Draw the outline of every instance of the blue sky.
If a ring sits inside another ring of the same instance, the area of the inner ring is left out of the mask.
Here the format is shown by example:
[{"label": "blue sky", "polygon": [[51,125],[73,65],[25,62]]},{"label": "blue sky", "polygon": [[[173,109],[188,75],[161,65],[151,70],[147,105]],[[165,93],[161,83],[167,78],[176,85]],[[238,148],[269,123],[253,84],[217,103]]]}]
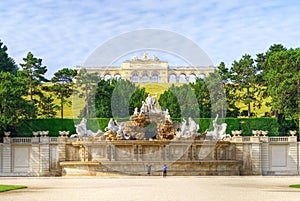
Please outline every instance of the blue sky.
[{"label": "blue sky", "polygon": [[116,1],[81,0],[65,1],[43,0],[12,0],[0,2],[0,38],[9,49],[8,53],[19,64],[30,50],[35,56],[43,59],[43,64],[48,67],[47,77],[51,77],[58,69],[83,64],[87,57],[99,46],[106,41],[120,34],[140,29],[149,28],[161,29],[176,32],[194,41],[208,54],[214,65],[218,65],[223,60],[229,67],[233,61],[240,59],[243,54],[248,53],[254,56],[256,53],[265,52],[273,43],[280,43],[289,48],[300,47],[300,4],[298,0],[267,0],[263,1],[255,0],[249,1],[227,0],[198,1],[192,0]]}]

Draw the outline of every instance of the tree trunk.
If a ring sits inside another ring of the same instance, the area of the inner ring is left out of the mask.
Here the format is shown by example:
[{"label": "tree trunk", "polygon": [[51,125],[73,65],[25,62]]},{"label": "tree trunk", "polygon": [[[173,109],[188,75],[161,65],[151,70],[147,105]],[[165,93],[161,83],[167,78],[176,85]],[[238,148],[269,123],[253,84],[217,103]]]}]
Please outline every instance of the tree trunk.
[{"label": "tree trunk", "polygon": [[[251,117],[251,108],[250,101],[248,100],[246,100],[250,102],[247,103],[247,109],[248,107],[247,111],[248,109],[248,117]],[[249,96],[250,90],[251,89],[247,88],[247,98]]]},{"label": "tree trunk", "polygon": [[29,82],[30,88],[30,100],[32,101],[33,100],[32,89],[32,75],[30,75],[30,80],[29,78],[30,82],[29,80],[30,84]]},{"label": "tree trunk", "polygon": [[62,91],[61,94],[61,118],[63,119],[64,118],[63,115],[63,100]]},{"label": "tree trunk", "polygon": [[250,103],[247,104],[248,108],[248,117],[251,117],[251,108]]},{"label": "tree trunk", "polygon": [[85,91],[86,105],[86,118],[90,117],[89,116],[89,111],[88,98],[88,88],[87,83],[85,87]]}]

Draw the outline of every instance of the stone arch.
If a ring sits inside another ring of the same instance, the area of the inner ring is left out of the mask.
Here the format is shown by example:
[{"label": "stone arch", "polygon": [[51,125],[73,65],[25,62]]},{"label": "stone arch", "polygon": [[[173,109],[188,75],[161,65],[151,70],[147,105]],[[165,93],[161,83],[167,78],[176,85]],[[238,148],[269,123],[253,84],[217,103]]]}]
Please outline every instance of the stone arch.
[{"label": "stone arch", "polygon": [[132,79],[131,79],[133,83],[135,83],[139,82],[139,76],[137,72],[133,72],[135,73],[132,73]]},{"label": "stone arch", "polygon": [[159,74],[157,72],[153,72],[152,75],[151,80],[153,83],[157,83],[159,80]]},{"label": "stone arch", "polygon": [[113,79],[112,78],[112,76],[108,73],[107,72],[104,76],[104,79],[105,81]]},{"label": "stone arch", "polygon": [[173,73],[169,75],[169,83],[176,83],[177,81],[177,77],[175,73]]},{"label": "stone arch", "polygon": [[202,73],[200,73],[199,76],[200,79],[205,79],[206,78],[206,74]]},{"label": "stone arch", "polygon": [[145,83],[149,82],[149,77],[147,72],[144,72],[142,73],[141,82]]},{"label": "stone arch", "polygon": [[114,76],[115,81],[116,80],[120,80],[121,79],[121,75],[118,73],[117,72]]},{"label": "stone arch", "polygon": [[186,76],[187,78],[186,74],[182,73],[179,75],[179,81],[180,83],[184,83],[188,81],[187,80]]},{"label": "stone arch", "polygon": [[196,78],[197,78],[195,74],[193,73],[192,72],[189,76],[188,80],[191,84],[192,83],[196,82]]}]

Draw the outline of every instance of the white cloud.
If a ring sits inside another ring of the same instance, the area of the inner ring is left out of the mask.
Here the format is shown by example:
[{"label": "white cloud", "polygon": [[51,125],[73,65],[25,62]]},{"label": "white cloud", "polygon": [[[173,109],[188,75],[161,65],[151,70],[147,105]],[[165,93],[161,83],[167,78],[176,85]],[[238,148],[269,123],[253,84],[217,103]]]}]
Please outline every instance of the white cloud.
[{"label": "white cloud", "polygon": [[32,51],[35,56],[43,58],[44,64],[48,66],[49,76],[62,67],[69,67],[82,64],[91,52],[107,40],[122,33],[145,28],[157,28],[176,32],[189,38],[198,44],[210,57],[216,66],[223,60],[228,65],[240,58],[243,53],[253,54],[266,51],[269,46],[275,43],[280,43],[288,47],[299,47],[300,2],[291,0],[285,1],[276,0],[268,1],[250,1],[246,2],[234,0],[230,1],[198,1],[188,0],[182,1],[178,0],[158,1],[99,1],[95,0],[81,1],[37,1],[18,0],[20,1],[0,1],[0,19],[1,23],[0,38],[8,47],[10,54],[19,64],[26,55],[28,51]]}]

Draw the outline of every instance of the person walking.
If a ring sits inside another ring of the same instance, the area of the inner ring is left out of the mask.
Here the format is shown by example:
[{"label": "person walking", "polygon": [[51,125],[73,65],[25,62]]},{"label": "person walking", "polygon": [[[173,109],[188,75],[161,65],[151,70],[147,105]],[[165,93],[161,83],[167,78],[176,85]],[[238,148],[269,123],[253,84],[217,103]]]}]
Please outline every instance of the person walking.
[{"label": "person walking", "polygon": [[147,173],[150,177],[151,173],[151,169],[152,165],[151,164],[147,164],[146,166],[147,170]]},{"label": "person walking", "polygon": [[163,178],[166,178],[167,174],[167,170],[168,168],[166,164],[164,164],[163,169]]}]

